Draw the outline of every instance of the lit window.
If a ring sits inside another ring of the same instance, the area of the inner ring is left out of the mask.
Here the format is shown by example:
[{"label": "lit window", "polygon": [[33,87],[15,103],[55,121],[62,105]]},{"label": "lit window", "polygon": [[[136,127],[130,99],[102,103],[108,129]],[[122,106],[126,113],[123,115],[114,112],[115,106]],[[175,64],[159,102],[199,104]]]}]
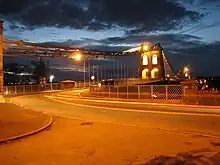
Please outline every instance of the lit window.
[{"label": "lit window", "polygon": [[158,64],[158,59],[157,55],[153,55],[152,60],[152,64],[154,65]]},{"label": "lit window", "polygon": [[143,65],[148,65],[148,57],[149,56],[145,55],[143,57]]},{"label": "lit window", "polygon": [[158,71],[160,71],[156,68],[154,68],[151,72],[151,78],[157,78],[158,76]]}]

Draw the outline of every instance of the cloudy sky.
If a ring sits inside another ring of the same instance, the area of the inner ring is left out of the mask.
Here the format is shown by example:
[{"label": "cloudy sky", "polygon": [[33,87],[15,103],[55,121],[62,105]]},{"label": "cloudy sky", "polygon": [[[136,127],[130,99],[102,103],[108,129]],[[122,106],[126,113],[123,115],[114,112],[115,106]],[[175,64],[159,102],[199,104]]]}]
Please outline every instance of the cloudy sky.
[{"label": "cloudy sky", "polygon": [[32,42],[53,42],[59,44],[65,44],[77,47],[96,48],[103,50],[123,50],[140,44],[144,42],[161,43],[170,62],[176,70],[185,64],[191,64],[193,72],[197,75],[220,75],[220,0],[19,0],[19,3],[15,3],[14,0],[0,0],[0,19],[5,20],[4,37],[8,39],[31,41]]}]

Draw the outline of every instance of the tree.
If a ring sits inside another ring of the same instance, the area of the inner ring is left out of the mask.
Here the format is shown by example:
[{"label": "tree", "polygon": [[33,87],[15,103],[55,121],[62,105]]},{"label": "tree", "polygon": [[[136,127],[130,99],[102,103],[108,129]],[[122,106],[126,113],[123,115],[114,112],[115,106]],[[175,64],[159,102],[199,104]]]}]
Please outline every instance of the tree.
[{"label": "tree", "polygon": [[48,61],[46,61],[41,58],[40,57],[40,61],[33,61],[31,62],[33,66],[34,65],[35,67],[33,75],[34,73],[34,77],[33,78],[38,82],[36,83],[40,83],[40,80],[43,78],[47,77],[48,71]]}]

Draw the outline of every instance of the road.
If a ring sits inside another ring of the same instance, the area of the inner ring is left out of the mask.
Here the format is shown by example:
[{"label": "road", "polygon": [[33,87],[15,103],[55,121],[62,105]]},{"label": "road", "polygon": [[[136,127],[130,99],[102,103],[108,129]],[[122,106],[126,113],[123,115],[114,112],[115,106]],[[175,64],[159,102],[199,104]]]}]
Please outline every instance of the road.
[{"label": "road", "polygon": [[207,154],[207,156],[220,152],[220,116],[218,111],[214,109],[193,109],[193,108],[152,105],[141,103],[111,102],[102,100],[90,99],[84,99],[79,97],[80,89],[73,91],[69,91],[52,94],[23,96],[14,98],[13,102],[28,109],[32,109],[53,115],[54,121],[52,128],[47,131],[19,141],[3,145],[0,145],[0,160],[3,160],[3,165],[14,164],[82,164],[117,164],[139,164],[145,162],[154,155],[174,154],[196,150]]},{"label": "road", "polygon": [[30,96],[26,97],[26,96],[15,98],[13,101],[27,108],[42,111],[53,115],[75,119],[87,120],[97,122],[104,123],[108,123],[132,126],[148,127],[152,128],[185,133],[188,133],[220,137],[220,110],[207,109],[193,108],[180,107],[153,105],[146,105],[143,103],[138,103],[114,102],[100,100],[90,99],[84,99],[79,97],[78,95],[81,91],[79,90],[74,91],[62,92],[58,94],[44,95]]}]

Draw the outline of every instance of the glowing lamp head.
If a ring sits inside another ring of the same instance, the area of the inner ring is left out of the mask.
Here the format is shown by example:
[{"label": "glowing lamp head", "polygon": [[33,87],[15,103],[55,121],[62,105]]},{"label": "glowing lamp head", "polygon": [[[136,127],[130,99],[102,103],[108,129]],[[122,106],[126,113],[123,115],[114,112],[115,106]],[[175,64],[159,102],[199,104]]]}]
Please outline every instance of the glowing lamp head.
[{"label": "glowing lamp head", "polygon": [[91,76],[91,80],[95,80],[95,76]]},{"label": "glowing lamp head", "polygon": [[189,68],[185,67],[184,70],[184,72],[188,72],[189,70]]},{"label": "glowing lamp head", "polygon": [[82,57],[82,55],[78,53],[74,56],[74,58],[75,60],[80,61]]},{"label": "glowing lamp head", "polygon": [[54,75],[50,75],[49,79],[51,83],[53,81],[54,77]]}]

